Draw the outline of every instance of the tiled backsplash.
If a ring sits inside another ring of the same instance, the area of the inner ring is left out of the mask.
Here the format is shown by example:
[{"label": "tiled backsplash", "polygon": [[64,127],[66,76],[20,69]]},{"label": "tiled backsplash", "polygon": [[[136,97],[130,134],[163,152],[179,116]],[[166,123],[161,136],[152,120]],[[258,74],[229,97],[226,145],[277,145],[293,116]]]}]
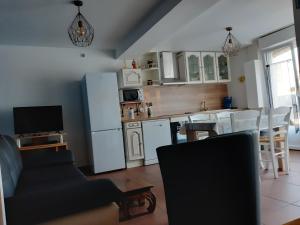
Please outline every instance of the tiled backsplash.
[{"label": "tiled backsplash", "polygon": [[193,85],[159,86],[148,86],[144,87],[144,94],[145,102],[152,102],[153,106],[152,108],[155,115],[165,115],[177,113],[194,112],[199,111],[200,107],[201,101],[206,101],[206,107],[210,110],[221,109],[223,105],[223,97],[228,96],[227,85],[225,84],[195,84]]}]

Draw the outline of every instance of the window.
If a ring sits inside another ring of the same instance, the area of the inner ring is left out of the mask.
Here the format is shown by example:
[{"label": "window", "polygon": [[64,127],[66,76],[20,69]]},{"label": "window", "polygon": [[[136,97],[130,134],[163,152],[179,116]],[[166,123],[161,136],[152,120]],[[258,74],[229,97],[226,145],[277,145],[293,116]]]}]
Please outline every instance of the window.
[{"label": "window", "polygon": [[265,57],[266,63],[268,67],[267,73],[270,104],[273,107],[288,106],[292,107],[292,124],[294,124],[297,132],[299,131],[299,101],[298,97],[299,89],[299,82],[298,67],[299,69],[298,60],[297,49],[294,49],[291,44],[276,48],[274,48],[266,52]]}]

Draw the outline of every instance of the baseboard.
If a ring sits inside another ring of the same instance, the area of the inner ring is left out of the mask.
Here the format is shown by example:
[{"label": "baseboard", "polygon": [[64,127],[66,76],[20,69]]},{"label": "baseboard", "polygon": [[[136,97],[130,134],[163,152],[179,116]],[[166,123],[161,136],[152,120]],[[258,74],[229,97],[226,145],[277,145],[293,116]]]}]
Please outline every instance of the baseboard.
[{"label": "baseboard", "polygon": [[292,150],[300,150],[300,146],[293,145],[289,145],[289,149]]},{"label": "baseboard", "polygon": [[158,163],[158,159],[157,158],[155,159],[145,160],[144,165],[148,165],[157,164]]}]

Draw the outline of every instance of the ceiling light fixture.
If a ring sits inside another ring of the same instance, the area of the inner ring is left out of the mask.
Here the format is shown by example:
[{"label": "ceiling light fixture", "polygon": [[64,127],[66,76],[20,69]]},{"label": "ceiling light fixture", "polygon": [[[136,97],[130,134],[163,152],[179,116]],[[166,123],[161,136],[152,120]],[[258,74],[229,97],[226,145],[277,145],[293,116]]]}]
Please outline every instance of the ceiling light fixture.
[{"label": "ceiling light fixture", "polygon": [[232,28],[233,27],[226,27],[226,32],[227,30],[228,34],[225,41],[223,48],[223,51],[225,55],[230,57],[233,56],[237,55],[240,49],[240,45],[237,39],[231,34]]},{"label": "ceiling light fixture", "polygon": [[80,0],[76,0],[72,2],[78,8],[78,12],[75,18],[71,24],[68,30],[68,33],[71,40],[74,45],[80,47],[85,47],[90,46],[93,40],[94,36],[94,30],[93,28],[81,13],[80,8],[83,4],[84,3]]}]

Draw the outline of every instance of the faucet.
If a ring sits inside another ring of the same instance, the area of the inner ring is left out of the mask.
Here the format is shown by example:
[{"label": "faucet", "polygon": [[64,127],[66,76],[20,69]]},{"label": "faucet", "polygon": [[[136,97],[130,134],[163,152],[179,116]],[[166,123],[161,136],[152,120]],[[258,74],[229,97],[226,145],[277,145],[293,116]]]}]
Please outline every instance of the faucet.
[{"label": "faucet", "polygon": [[201,100],[200,107],[200,111],[206,111],[209,109],[206,107],[206,103],[204,99],[202,102]]}]

